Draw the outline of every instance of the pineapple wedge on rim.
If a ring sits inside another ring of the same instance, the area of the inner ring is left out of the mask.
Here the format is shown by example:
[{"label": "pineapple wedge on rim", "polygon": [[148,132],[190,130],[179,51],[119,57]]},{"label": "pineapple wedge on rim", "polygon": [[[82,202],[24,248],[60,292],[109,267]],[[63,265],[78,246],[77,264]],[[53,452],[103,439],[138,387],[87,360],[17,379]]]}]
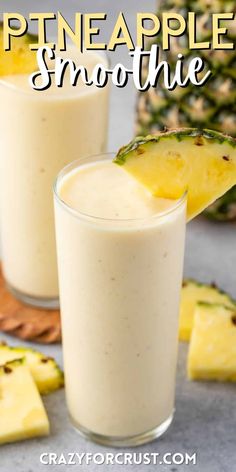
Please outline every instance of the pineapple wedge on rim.
[{"label": "pineapple wedge on rim", "polygon": [[45,436],[49,434],[49,421],[38,390],[27,366],[24,359],[18,359],[0,366],[0,444],[22,440],[38,436]]},{"label": "pineapple wedge on rim", "polygon": [[29,369],[32,375],[40,393],[45,394],[49,393],[63,387],[64,383],[64,377],[63,373],[59,367],[54,359],[46,356],[42,353],[36,350],[30,348],[18,347],[13,347],[3,344],[2,346],[0,343],[0,365],[4,364],[7,362],[17,359],[25,358],[25,362]]},{"label": "pineapple wedge on rim", "polygon": [[218,288],[215,284],[209,285],[200,283],[194,280],[188,279],[189,280],[184,280],[181,292],[180,312],[179,331],[179,339],[182,341],[188,341],[190,340],[193,327],[194,323],[194,312],[198,302],[220,303],[225,305],[236,309],[236,302],[231,299],[229,295]]},{"label": "pineapple wedge on rim", "polygon": [[116,164],[122,166],[154,195],[161,198],[178,199],[187,191],[187,217],[189,221],[200,213],[218,198],[236,184],[236,139],[211,130],[201,130],[189,128],[184,128],[163,132],[145,137],[138,137],[119,150],[114,160]]},{"label": "pineapple wedge on rim", "polygon": [[18,74],[25,74],[30,73],[37,70],[37,64],[36,51],[30,50],[29,45],[32,43],[37,42],[37,36],[32,34],[28,33],[20,37],[12,38],[11,43],[11,51],[5,51],[3,47],[3,24],[4,23],[0,22],[0,77],[3,76]]},{"label": "pineapple wedge on rim", "polygon": [[196,308],[194,318],[194,325],[189,349],[188,360],[188,377],[192,380],[212,380],[236,382],[236,307],[232,308],[219,304],[212,304],[204,302],[199,302]]}]

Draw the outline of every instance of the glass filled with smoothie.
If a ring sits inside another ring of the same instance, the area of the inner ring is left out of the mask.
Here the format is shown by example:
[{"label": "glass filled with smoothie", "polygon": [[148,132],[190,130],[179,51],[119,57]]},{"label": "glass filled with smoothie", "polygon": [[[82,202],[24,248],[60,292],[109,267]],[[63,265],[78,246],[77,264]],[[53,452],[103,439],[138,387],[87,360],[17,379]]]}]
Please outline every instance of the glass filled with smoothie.
[{"label": "glass filled with smoothie", "polygon": [[[85,85],[79,80],[77,86],[72,87],[66,74],[63,87],[59,88],[54,85],[42,92],[36,91],[29,86],[29,75],[13,75],[0,78],[0,141],[1,145],[0,168],[1,235],[2,243],[2,266],[5,279],[11,291],[20,299],[36,306],[52,308],[58,306],[58,283],[54,225],[52,184],[60,169],[76,158],[106,150],[108,106],[108,87],[100,88]],[[93,52],[79,53],[76,47],[70,46],[65,53],[60,53],[60,56],[69,57],[77,64],[85,66],[90,74],[97,63],[108,64],[105,57]]]},{"label": "glass filled with smoothie", "polygon": [[63,341],[63,347],[67,404],[72,422],[79,432],[93,440],[108,445],[137,445],[153,439],[163,434],[172,422],[174,409],[179,303],[182,279],[186,218],[186,195],[177,200],[156,198],[141,184],[124,170],[112,162],[112,156],[102,154],[96,157],[80,159],[66,167],[58,176],[54,188],[56,231]]}]

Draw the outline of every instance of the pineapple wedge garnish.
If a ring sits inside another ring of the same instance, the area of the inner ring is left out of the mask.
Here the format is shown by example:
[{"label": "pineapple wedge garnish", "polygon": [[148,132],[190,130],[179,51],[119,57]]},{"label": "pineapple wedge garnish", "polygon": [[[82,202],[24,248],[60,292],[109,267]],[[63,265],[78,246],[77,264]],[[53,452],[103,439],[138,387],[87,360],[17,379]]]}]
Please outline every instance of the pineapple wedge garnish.
[{"label": "pineapple wedge garnish", "polygon": [[46,356],[40,352],[30,348],[18,347],[11,347],[7,345],[0,345],[0,365],[15,359],[25,358],[26,364],[28,366],[40,393],[42,394],[46,394],[58,389],[64,385],[64,378],[63,373],[57,364],[54,359]]},{"label": "pineapple wedge garnish", "polygon": [[16,441],[38,436],[44,436],[49,434],[49,421],[38,390],[27,366],[24,359],[11,361],[0,367],[0,444]]},{"label": "pineapple wedge garnish", "polygon": [[188,359],[188,375],[191,380],[201,380],[236,381],[236,309],[230,308],[223,305],[201,302],[197,304],[194,317],[194,325],[191,338]]},{"label": "pineapple wedge garnish", "polygon": [[236,307],[236,302],[230,298],[228,294],[225,293],[219,289],[214,285],[210,285],[202,284],[193,280],[184,280],[181,293],[179,332],[179,339],[182,341],[189,341],[191,336],[192,331],[194,322],[194,312],[198,301],[203,301],[213,303],[223,304],[230,307]]},{"label": "pineapple wedge garnish", "polygon": [[236,183],[236,139],[214,131],[185,128],[177,130],[172,130],[154,135],[136,138],[127,145],[121,148],[114,160],[116,164],[120,165],[145,186],[154,196],[171,199],[179,199],[187,190],[187,216],[189,220],[196,216],[227,191]]},{"label": "pineapple wedge garnish", "polygon": [[31,51],[28,44],[37,42],[37,36],[28,33],[20,37],[12,38],[11,43],[11,50],[6,52],[3,48],[3,25],[0,21],[0,76],[12,75],[17,74],[25,74],[30,73],[37,69],[37,64],[36,51]]}]

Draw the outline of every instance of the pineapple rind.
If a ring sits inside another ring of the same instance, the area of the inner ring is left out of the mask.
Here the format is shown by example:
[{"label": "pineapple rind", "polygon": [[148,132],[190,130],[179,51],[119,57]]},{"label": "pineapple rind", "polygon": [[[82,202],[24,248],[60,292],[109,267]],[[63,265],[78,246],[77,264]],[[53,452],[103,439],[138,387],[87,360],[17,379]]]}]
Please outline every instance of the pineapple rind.
[{"label": "pineapple rind", "polygon": [[131,152],[137,150],[140,145],[144,145],[153,142],[158,143],[160,140],[172,138],[178,140],[176,141],[181,141],[186,138],[202,137],[209,140],[213,140],[221,144],[227,142],[232,148],[236,148],[236,139],[232,137],[214,130],[191,128],[180,128],[178,129],[171,129],[155,133],[157,134],[150,134],[146,136],[138,136],[131,141],[128,145],[121,147],[116,156],[114,160],[115,164],[123,165],[126,161],[126,156]]},{"label": "pineapple rind", "polygon": [[38,436],[45,436],[49,434],[49,423],[48,418],[39,393],[32,376],[26,364],[25,359],[17,359],[0,366],[0,444],[22,440]]},{"label": "pineapple rind", "polygon": [[232,300],[228,294],[220,289],[214,284],[210,285],[206,284],[203,284],[192,279],[186,279],[183,283],[181,294],[180,312],[179,331],[179,339],[182,341],[188,341],[190,340],[193,327],[194,323],[194,312],[198,302],[202,301],[212,303],[220,303],[230,307],[236,307],[236,301]]},{"label": "pineapple rind", "polygon": [[188,362],[188,377],[192,380],[208,380],[227,381],[236,382],[236,310],[220,304],[214,304],[203,302],[199,302],[196,308],[194,318],[194,326],[189,349]]},{"label": "pineapple rind", "polygon": [[38,351],[30,348],[18,347],[12,347],[5,345],[0,345],[0,364],[10,361],[14,359],[19,359],[24,357],[39,390],[40,394],[47,394],[60,388],[64,386],[64,377],[63,373],[53,358],[50,358]]}]

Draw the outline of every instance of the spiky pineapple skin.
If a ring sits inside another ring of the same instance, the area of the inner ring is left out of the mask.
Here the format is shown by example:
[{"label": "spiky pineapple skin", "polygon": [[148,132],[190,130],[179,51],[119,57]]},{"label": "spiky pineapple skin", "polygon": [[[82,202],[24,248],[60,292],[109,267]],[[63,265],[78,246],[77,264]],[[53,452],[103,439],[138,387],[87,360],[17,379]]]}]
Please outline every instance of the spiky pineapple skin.
[{"label": "spiky pineapple skin", "polygon": [[[174,128],[183,126],[214,129],[236,137],[236,76],[235,72],[236,62],[236,50],[215,51],[211,50],[189,50],[187,36],[179,38],[171,38],[170,45],[170,51],[163,51],[162,55],[169,63],[173,70],[175,65],[178,53],[183,53],[186,60],[199,56],[203,58],[207,69],[212,71],[212,77],[202,88],[191,85],[184,88],[177,87],[174,91],[167,91],[161,82],[155,88],[151,88],[146,92],[140,92],[137,105],[137,135],[145,135],[166,128]],[[178,12],[186,18],[189,11],[197,13],[197,39],[201,41],[208,40],[211,33],[208,23],[210,14],[216,12],[233,12],[235,8],[235,1],[227,0],[216,1],[212,0],[159,0],[158,16],[164,11],[172,12]],[[236,29],[230,28],[224,40],[232,43],[236,36]],[[147,71],[144,66],[143,77]],[[155,41],[159,44],[159,37]]]},{"label": "spiky pineapple skin", "polygon": [[[169,128],[189,127],[208,128],[228,134],[236,137],[236,49],[232,50],[217,51],[207,50],[189,50],[186,36],[179,38],[171,38],[170,51],[162,51],[162,59],[167,60],[173,70],[176,62],[177,54],[182,52],[187,62],[194,57],[199,56],[204,60],[206,70],[211,70],[212,75],[209,81],[202,87],[190,85],[185,88],[177,87],[174,92],[166,90],[162,83],[158,83],[157,87],[138,94],[136,120],[136,135],[145,135]],[[235,0],[159,0],[157,15],[165,11],[179,13],[186,18],[189,11],[197,13],[197,41],[208,41],[211,31],[208,22],[209,16],[213,13],[228,13],[235,12]],[[226,200],[217,202],[217,209],[213,208],[206,213],[210,218],[222,221],[232,220],[236,219],[236,192],[232,190]],[[227,22],[228,33],[225,37],[225,41],[234,43],[236,36],[235,22]],[[147,64],[143,69],[143,79],[147,72]],[[154,44],[160,44],[160,38],[154,39]]]}]

